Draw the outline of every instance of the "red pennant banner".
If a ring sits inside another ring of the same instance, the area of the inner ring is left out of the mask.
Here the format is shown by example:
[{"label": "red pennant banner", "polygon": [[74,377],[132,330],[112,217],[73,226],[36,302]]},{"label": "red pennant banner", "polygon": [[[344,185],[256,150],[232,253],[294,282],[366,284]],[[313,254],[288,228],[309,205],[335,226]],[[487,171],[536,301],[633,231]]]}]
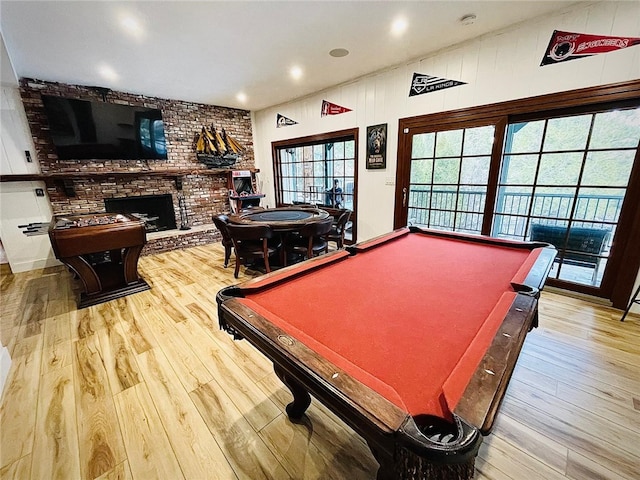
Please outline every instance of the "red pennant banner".
[{"label": "red pennant banner", "polygon": [[323,100],[321,114],[321,116],[334,115],[340,114],[352,111],[351,109]]},{"label": "red pennant banner", "polygon": [[571,32],[558,31],[554,31],[540,66],[542,66],[613,51],[640,44],[640,38],[636,37],[620,37],[584,34]]}]

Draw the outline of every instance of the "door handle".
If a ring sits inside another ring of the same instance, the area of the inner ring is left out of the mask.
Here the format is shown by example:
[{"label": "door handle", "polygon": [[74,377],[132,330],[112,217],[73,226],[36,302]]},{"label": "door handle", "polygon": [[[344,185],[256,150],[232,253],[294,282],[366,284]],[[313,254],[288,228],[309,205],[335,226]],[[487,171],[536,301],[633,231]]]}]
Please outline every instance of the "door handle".
[{"label": "door handle", "polygon": [[403,198],[402,203],[403,207],[406,207],[407,203],[407,189],[406,187],[402,189],[403,193]]}]

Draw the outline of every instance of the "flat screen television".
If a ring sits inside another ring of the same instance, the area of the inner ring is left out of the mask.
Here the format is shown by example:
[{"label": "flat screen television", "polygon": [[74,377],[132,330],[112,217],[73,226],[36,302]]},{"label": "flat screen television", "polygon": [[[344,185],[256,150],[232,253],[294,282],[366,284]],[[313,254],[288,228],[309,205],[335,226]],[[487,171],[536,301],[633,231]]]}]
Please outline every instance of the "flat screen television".
[{"label": "flat screen television", "polygon": [[104,102],[83,100],[44,95],[42,99],[50,128],[51,137],[60,160],[121,159],[167,159],[167,150],[161,111],[157,109],[124,105]]}]

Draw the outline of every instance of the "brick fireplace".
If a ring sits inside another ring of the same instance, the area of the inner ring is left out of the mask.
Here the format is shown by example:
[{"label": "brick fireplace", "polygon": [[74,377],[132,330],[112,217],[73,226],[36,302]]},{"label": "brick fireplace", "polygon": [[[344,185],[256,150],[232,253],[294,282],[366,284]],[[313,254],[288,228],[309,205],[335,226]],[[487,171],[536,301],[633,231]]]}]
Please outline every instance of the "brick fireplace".
[{"label": "brick fireplace", "polygon": [[129,213],[145,222],[146,231],[149,233],[177,229],[172,197],[169,193],[164,195],[129,196],[121,198],[104,198],[106,212],[115,213]]},{"label": "brick fireplace", "polygon": [[21,79],[20,90],[33,138],[42,174],[65,174],[64,186],[61,182],[47,184],[47,191],[54,214],[82,214],[106,211],[105,202],[117,203],[128,197],[141,197],[162,196],[170,198],[174,216],[180,226],[179,196],[184,196],[184,206],[190,230],[181,231],[167,230],[171,234],[153,233],[143,253],[152,253],[219,241],[219,235],[212,223],[212,215],[229,212],[228,185],[228,171],[211,171],[197,159],[195,152],[195,140],[203,124],[223,128],[247,149],[232,168],[237,169],[253,169],[254,157],[250,114],[248,111],[176,100],[171,100],[114,91],[108,91],[106,102],[161,109],[163,118],[167,148],[167,160],[58,160],[52,141],[41,95],[48,95],[82,99],[102,100],[102,93],[90,87],[64,84],[31,79]]}]

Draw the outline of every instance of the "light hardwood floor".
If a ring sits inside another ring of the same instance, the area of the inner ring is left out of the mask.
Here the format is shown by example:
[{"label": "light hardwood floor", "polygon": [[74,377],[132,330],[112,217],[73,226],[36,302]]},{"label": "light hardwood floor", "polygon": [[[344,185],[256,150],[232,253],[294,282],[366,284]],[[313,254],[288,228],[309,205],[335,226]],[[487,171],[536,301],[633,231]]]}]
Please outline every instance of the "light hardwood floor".
[{"label": "light hardwood floor", "polygon": [[[273,373],[270,363],[245,342],[236,342],[218,329],[215,296],[220,287],[234,283],[232,266],[222,269],[222,248],[216,244],[141,258],[140,269],[152,290],[78,311],[75,307],[76,283],[63,267],[13,275],[4,267],[1,283],[1,342],[9,348],[13,362],[2,397],[0,433],[0,478],[5,479],[252,479],[374,479],[377,465],[363,440],[314,400],[305,424],[291,424],[282,410],[290,395]],[[545,292],[540,305],[540,327],[528,336],[492,435],[485,439],[476,462],[477,479],[638,479],[640,474],[640,320],[635,316],[620,324],[620,311]],[[243,267],[240,280],[250,276]]]}]

